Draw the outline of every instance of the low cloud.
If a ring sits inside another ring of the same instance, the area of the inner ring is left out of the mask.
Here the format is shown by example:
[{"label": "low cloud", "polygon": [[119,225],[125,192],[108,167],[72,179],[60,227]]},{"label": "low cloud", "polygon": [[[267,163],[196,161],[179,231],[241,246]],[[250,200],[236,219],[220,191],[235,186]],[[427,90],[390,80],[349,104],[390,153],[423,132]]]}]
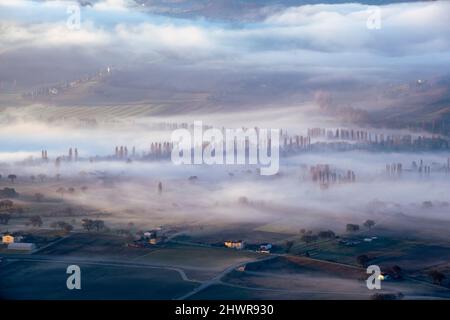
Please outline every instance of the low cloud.
[{"label": "low cloud", "polygon": [[[81,8],[82,22],[81,30],[70,31],[66,28],[63,17],[67,17],[63,10],[69,3],[57,2],[49,10],[45,3],[37,5],[26,2],[6,2],[2,0],[0,7],[11,6],[20,6],[24,8],[51,11],[46,16],[48,21],[41,23],[31,23],[19,13],[7,18],[1,25],[2,35],[0,46],[3,50],[25,47],[67,46],[74,45],[90,50],[98,46],[110,46],[126,55],[128,52],[150,54],[157,50],[161,58],[170,59],[175,55],[177,59],[194,62],[197,57],[216,62],[218,54],[223,63],[252,63],[270,68],[283,59],[296,62],[309,61],[317,53],[335,54],[341,59],[345,54],[352,53],[343,63],[351,64],[353,56],[368,55],[381,65],[382,59],[396,56],[409,57],[436,55],[446,54],[450,48],[450,27],[446,21],[446,15],[450,10],[450,3],[442,1],[423,3],[394,4],[381,6],[381,30],[367,30],[366,22],[374,7],[360,4],[318,5],[308,5],[275,11],[262,21],[235,26],[231,24],[210,22],[202,20],[187,20],[172,18],[163,18],[144,14],[122,0],[111,0],[99,2],[92,7]],[[123,20],[111,21],[105,10],[115,10],[120,7]],[[337,66],[332,56],[330,60],[315,61],[316,64]]]}]

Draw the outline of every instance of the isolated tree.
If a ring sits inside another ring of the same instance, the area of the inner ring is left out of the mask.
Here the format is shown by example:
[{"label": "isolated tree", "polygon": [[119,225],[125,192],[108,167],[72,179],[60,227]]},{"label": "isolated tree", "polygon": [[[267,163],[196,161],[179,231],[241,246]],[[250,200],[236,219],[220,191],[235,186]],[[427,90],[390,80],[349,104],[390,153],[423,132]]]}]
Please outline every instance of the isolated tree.
[{"label": "isolated tree", "polygon": [[289,253],[291,250],[294,244],[294,242],[289,240],[288,241],[287,240],[285,244],[286,248],[286,253]]},{"label": "isolated tree", "polygon": [[43,198],[44,200],[44,195],[41,193],[35,193],[35,194],[34,196],[36,201],[38,202],[42,202]]},{"label": "isolated tree", "polygon": [[30,217],[30,219],[29,220],[31,225],[35,227],[35,226],[40,227],[41,227],[43,223],[42,218],[38,215],[37,215]]},{"label": "isolated tree", "polygon": [[243,196],[242,196],[238,198],[238,203],[244,205],[248,205],[249,203],[249,201],[247,197]]},{"label": "isolated tree", "polygon": [[370,220],[366,220],[363,225],[367,228],[370,229],[375,225],[375,222],[374,221],[369,219]]},{"label": "isolated tree", "polygon": [[444,274],[436,270],[433,270],[428,273],[428,274],[431,278],[435,284],[441,285],[443,281],[446,277]]},{"label": "isolated tree", "polygon": [[392,274],[394,278],[401,279],[402,277],[402,273],[403,271],[400,266],[396,265],[395,265],[391,267]]},{"label": "isolated tree", "polygon": [[81,189],[82,192],[86,192],[88,189],[88,187],[86,186],[82,186]]},{"label": "isolated tree", "polygon": [[58,222],[58,227],[62,230],[67,232],[71,232],[69,231],[73,230],[73,226],[72,226],[69,224],[63,221],[59,221],[61,222]]},{"label": "isolated tree", "polygon": [[9,173],[8,178],[11,182],[11,183],[15,183],[14,182],[17,178],[18,177],[14,174],[10,174]]},{"label": "isolated tree", "polygon": [[47,176],[44,174],[40,174],[39,173],[38,178],[40,181],[40,182],[44,182]]},{"label": "isolated tree", "polygon": [[33,174],[32,176],[31,174],[30,179],[32,182],[33,184],[35,182],[36,178]]},{"label": "isolated tree", "polygon": [[2,224],[7,225],[11,217],[10,214],[6,213],[4,214],[0,214],[0,224]]},{"label": "isolated tree", "polygon": [[75,228],[70,224],[66,223],[64,226],[63,230],[66,232],[70,232]]},{"label": "isolated tree", "polygon": [[365,254],[357,256],[356,261],[357,259],[357,263],[363,267],[366,267],[368,263],[370,260],[370,258],[366,255]]},{"label": "isolated tree", "polygon": [[71,187],[66,190],[71,194],[73,194],[75,192],[75,188]]},{"label": "isolated tree", "polygon": [[65,188],[61,187],[59,188],[55,191],[61,195],[61,198],[63,198],[65,192],[66,192]]},{"label": "isolated tree", "polygon": [[162,188],[163,190],[162,183],[163,182],[159,182],[158,185],[158,193],[161,194],[162,194]]},{"label": "isolated tree", "polygon": [[395,265],[392,267],[392,271],[397,274],[400,274],[402,271],[401,267],[397,265]]}]

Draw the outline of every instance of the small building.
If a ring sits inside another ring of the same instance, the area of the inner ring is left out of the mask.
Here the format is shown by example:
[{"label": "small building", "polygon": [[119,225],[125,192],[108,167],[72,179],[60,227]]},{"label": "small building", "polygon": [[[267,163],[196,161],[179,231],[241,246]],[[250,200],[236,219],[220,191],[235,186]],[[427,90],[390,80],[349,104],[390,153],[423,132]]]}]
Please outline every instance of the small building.
[{"label": "small building", "polygon": [[20,243],[10,243],[7,248],[10,250],[16,250],[27,251],[31,251],[35,249],[36,247],[34,243],[26,243],[22,242]]},{"label": "small building", "polygon": [[236,241],[225,241],[224,244],[226,247],[235,249],[240,250],[244,248],[245,246],[244,241],[240,240]]},{"label": "small building", "polygon": [[237,266],[236,271],[240,272],[244,272],[245,270],[245,265],[243,265],[238,267]]},{"label": "small building", "polygon": [[383,272],[378,276],[379,281],[380,280],[383,281],[390,280],[391,278],[390,274]]},{"label": "small building", "polygon": [[270,251],[271,247],[272,249],[272,244],[268,243],[264,244],[261,244],[259,249],[261,250],[259,251]]},{"label": "small building", "polygon": [[157,232],[153,230],[151,231],[147,231],[143,233],[143,237],[146,239],[150,239],[158,237],[157,236]]},{"label": "small building", "polygon": [[2,238],[2,243],[5,244],[9,244],[7,245],[14,243],[15,241],[15,240],[14,236],[7,234],[9,235],[3,235]]}]

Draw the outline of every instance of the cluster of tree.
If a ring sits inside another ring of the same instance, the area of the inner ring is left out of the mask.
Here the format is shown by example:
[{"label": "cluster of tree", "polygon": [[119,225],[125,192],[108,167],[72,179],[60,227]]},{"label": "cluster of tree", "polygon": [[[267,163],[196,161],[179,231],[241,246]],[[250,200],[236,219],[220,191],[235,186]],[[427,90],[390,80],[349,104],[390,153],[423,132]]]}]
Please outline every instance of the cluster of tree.
[{"label": "cluster of tree", "polygon": [[443,281],[447,278],[446,277],[442,272],[435,270],[431,270],[428,274],[435,284],[442,285]]},{"label": "cluster of tree", "polygon": [[0,209],[11,209],[14,205],[13,201],[7,199],[5,200],[1,200],[0,203]]},{"label": "cluster of tree", "polygon": [[319,239],[318,235],[310,234],[305,234],[301,236],[301,240],[307,243],[310,243],[318,240]]},{"label": "cluster of tree", "polygon": [[330,230],[326,230],[328,231],[321,231],[318,233],[318,237],[320,238],[327,239],[334,239],[336,236],[334,232]]},{"label": "cluster of tree", "polygon": [[238,203],[244,205],[248,205],[249,203],[249,201],[247,197],[243,196],[242,196],[238,198]]},{"label": "cluster of tree", "polygon": [[336,236],[334,232],[330,230],[326,230],[320,231],[316,234],[315,234],[310,230],[301,229],[300,231],[301,235],[302,233],[301,240],[307,243],[313,242],[318,240],[319,238],[324,239],[334,239]]},{"label": "cluster of tree", "polygon": [[103,220],[96,220],[86,219],[82,219],[82,227],[88,231],[94,230],[99,231],[105,228],[105,225]]},{"label": "cluster of tree", "polygon": [[42,218],[38,215],[34,215],[36,216],[31,216],[29,219],[29,223],[34,227],[41,227],[43,223]]},{"label": "cluster of tree", "polygon": [[405,296],[400,292],[396,294],[392,293],[376,293],[371,296],[371,299],[374,300],[396,300],[401,299]]},{"label": "cluster of tree", "polygon": [[302,235],[300,239],[301,239],[301,241],[308,243],[318,240],[318,236],[317,235],[313,235],[313,231],[312,230],[308,230],[302,229],[300,231],[301,236]]},{"label": "cluster of tree", "polygon": [[47,176],[44,174],[39,174],[37,177],[35,175],[31,175],[30,178],[31,181],[34,182],[36,181],[36,178],[41,182],[44,182],[46,180]]},{"label": "cluster of tree", "polygon": [[36,201],[38,202],[42,202],[43,198],[44,200],[44,195],[41,193],[35,193],[35,194],[34,196]]},{"label": "cluster of tree", "polygon": [[0,224],[2,224],[7,225],[11,217],[10,214],[6,213],[4,214],[0,214]]},{"label": "cluster of tree", "polygon": [[12,188],[5,187],[5,188],[0,190],[0,197],[7,198],[13,198],[18,196],[19,194],[14,190],[16,189]]},{"label": "cluster of tree", "polygon": [[[360,230],[360,226],[357,224],[347,224],[346,226],[346,230],[349,232],[355,232]],[[370,229],[375,225],[375,221],[368,219],[363,224],[363,226],[369,229]]]},{"label": "cluster of tree", "polygon": [[71,224],[67,223],[64,221],[59,221],[55,222],[52,222],[50,225],[50,227],[59,229],[64,231],[69,232],[73,230],[73,226]]},{"label": "cluster of tree", "polygon": [[131,236],[132,234],[130,230],[124,229],[116,229],[115,231],[118,235],[123,236]]},{"label": "cluster of tree", "polygon": [[359,225],[355,224],[347,224],[346,227],[346,231],[350,232],[354,232],[359,231],[360,228]]},{"label": "cluster of tree", "polygon": [[[73,194],[76,191],[75,188],[71,187],[67,188],[67,189],[63,187],[59,187],[56,191],[58,193],[63,197],[65,193]],[[81,191],[86,192],[88,189],[88,187],[84,186],[80,187]]]},{"label": "cluster of tree", "polygon": [[363,223],[363,226],[369,229],[371,229],[375,224],[376,223],[372,220],[369,219],[367,220]]}]

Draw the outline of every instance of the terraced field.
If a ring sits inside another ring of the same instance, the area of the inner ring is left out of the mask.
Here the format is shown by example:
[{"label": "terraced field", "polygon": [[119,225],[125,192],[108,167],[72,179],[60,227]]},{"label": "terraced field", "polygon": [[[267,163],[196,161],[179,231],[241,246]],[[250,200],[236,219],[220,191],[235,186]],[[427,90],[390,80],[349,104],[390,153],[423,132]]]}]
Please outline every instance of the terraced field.
[{"label": "terraced field", "polygon": [[[28,107],[26,109],[28,116],[41,119],[93,119],[91,118],[100,119],[129,118],[136,117],[142,117],[149,116],[156,111],[164,108],[165,104],[138,104],[134,105],[122,105],[100,106],[95,106],[91,107],[87,106],[45,106],[39,105]],[[23,112],[25,109],[21,109],[19,110],[12,110],[13,112]]]}]

